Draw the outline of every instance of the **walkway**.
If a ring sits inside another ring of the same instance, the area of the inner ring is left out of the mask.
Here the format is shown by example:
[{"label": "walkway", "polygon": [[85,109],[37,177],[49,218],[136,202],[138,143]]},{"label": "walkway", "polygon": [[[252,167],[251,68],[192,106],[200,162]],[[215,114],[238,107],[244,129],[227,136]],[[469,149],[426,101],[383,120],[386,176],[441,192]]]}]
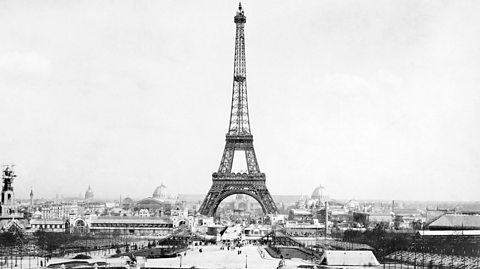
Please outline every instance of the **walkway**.
[{"label": "walkway", "polygon": [[[260,252],[258,246],[245,246],[239,249],[243,252],[238,255],[238,248],[231,250],[223,249],[225,250],[220,250],[220,246],[216,245],[204,246],[195,247],[187,252],[186,257],[185,255],[180,257],[163,259],[148,259],[144,266],[147,268],[180,268],[180,262],[182,268],[189,268],[193,266],[197,268],[204,268],[215,269],[226,268],[230,269],[239,268],[272,269],[276,268],[280,260],[273,258],[264,250]],[[293,260],[286,260],[287,268],[295,268],[300,265],[307,265],[312,264],[305,261],[295,259]],[[260,253],[264,253],[262,258]],[[203,252],[199,252],[201,248]]]}]

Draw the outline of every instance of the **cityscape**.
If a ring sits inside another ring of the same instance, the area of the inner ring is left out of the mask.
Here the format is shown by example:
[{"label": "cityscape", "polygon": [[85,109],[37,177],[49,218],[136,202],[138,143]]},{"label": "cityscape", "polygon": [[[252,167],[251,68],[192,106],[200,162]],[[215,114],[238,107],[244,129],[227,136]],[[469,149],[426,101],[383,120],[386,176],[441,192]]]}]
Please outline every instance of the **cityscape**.
[{"label": "cityscape", "polygon": [[[467,114],[461,142],[457,133],[450,137],[448,132],[437,135],[436,119],[428,118],[436,138],[427,135],[402,147],[403,139],[398,137],[399,145],[394,147],[385,140],[372,140],[374,144],[356,144],[350,141],[317,160],[303,147],[315,141],[323,126],[339,126],[346,123],[321,124],[323,117],[316,119],[317,125],[303,129],[288,127],[289,121],[310,122],[307,110],[287,120],[295,111],[282,107],[286,119],[268,123],[261,114],[276,113],[274,105],[259,98],[261,73],[281,72],[275,62],[259,63],[262,58],[262,35],[246,25],[260,23],[261,5],[246,3],[214,4],[222,7],[218,17],[203,18],[200,4],[192,4],[191,15],[201,28],[210,23],[224,25],[231,36],[204,32],[209,40],[234,40],[234,46],[220,47],[205,56],[203,70],[191,71],[188,57],[174,56],[164,58],[141,56],[146,62],[133,62],[121,67],[118,78],[125,77],[117,86],[137,89],[142,96],[172,87],[162,81],[174,75],[177,82],[198,78],[194,73],[216,72],[216,61],[227,64],[220,55],[234,55],[233,60],[220,69],[233,68],[233,73],[208,85],[184,84],[197,86],[191,96],[178,92],[186,100],[175,99],[176,93],[170,93],[166,101],[140,100],[129,89],[117,112],[106,100],[118,101],[114,94],[102,101],[94,100],[92,89],[109,83],[112,74],[91,74],[66,81],[86,89],[77,96],[67,94],[68,105],[58,112],[51,110],[52,130],[45,120],[36,134],[13,127],[1,134],[2,160],[0,208],[0,269],[49,268],[349,268],[480,268],[480,248],[479,149],[479,91],[473,91],[458,108],[448,102],[455,109],[465,108]],[[56,85],[52,77],[52,64],[38,65],[36,56],[24,63],[17,52],[8,57],[0,55],[0,86],[29,87],[30,80],[23,77],[32,75],[39,87]],[[328,73],[326,85],[343,87],[339,94],[325,93],[335,98],[357,98],[360,94],[356,88],[369,87],[358,77],[345,79],[340,73]],[[396,109],[382,105],[380,110],[387,115],[385,131],[369,124],[376,121],[371,114],[363,127],[370,136],[373,129],[386,136],[398,133],[410,135],[398,122],[410,116],[388,111]],[[131,84],[129,70],[162,59],[172,65],[172,73],[158,78],[145,71],[144,77]],[[142,18],[156,3],[121,6],[131,19]],[[192,106],[203,93],[214,108],[197,111],[201,106],[183,113],[173,107]],[[28,167],[32,151],[43,150],[50,140],[65,146],[41,152],[37,167]],[[133,38],[148,48],[138,48],[143,54],[154,47],[136,38],[153,35],[151,26],[140,19],[141,34]],[[278,138],[291,132],[305,134],[313,129],[317,135],[279,144]],[[408,151],[407,157],[397,156],[392,167],[401,168],[398,172],[387,171],[391,163],[380,153],[390,150],[401,155]],[[35,125],[37,112],[25,104],[26,116],[19,116],[18,121]],[[87,137],[93,133],[95,138],[90,144],[69,146],[71,137]],[[92,14],[100,10],[110,19],[111,3],[87,8]],[[52,98],[58,104],[64,93],[58,92],[44,100],[38,96],[42,111]],[[27,12],[35,4],[6,5],[13,12]],[[228,127],[224,138],[221,121],[214,118],[217,114],[228,115]],[[340,128],[325,130],[326,136],[348,136]],[[80,103],[81,113],[97,112],[75,121],[76,103]],[[178,79],[173,68],[177,60],[187,76]],[[382,72],[382,80],[400,86],[399,79]],[[130,24],[114,12],[115,24],[128,28]],[[461,145],[467,156],[454,156],[451,148]],[[32,141],[11,137],[8,131],[34,137]],[[365,175],[359,174],[375,160],[380,162]],[[71,9],[70,4],[63,6],[51,2],[46,7]],[[170,2],[165,10],[186,9]],[[88,70],[91,63],[78,57],[77,61]],[[116,45],[105,49],[104,55],[121,47]],[[290,154],[289,164],[276,159]],[[415,173],[419,174],[403,181],[398,177]],[[115,43],[124,35],[114,30]],[[297,102],[282,96],[272,100]],[[324,163],[332,164],[328,168],[313,170]],[[246,67],[251,50],[255,60]],[[280,42],[285,43],[285,36],[273,35]],[[359,121],[354,112],[348,123]],[[302,70],[300,77],[305,80],[309,71]],[[375,103],[375,99],[362,98],[357,100]],[[447,130],[449,120],[438,124]],[[477,64],[464,68],[479,71]],[[7,105],[5,122],[12,112]],[[376,86],[365,90],[372,96]],[[158,117],[162,124],[148,123]],[[83,126],[81,132],[68,124]],[[101,82],[90,89],[88,83]],[[434,161],[426,160],[425,150]],[[152,77],[157,84],[147,85]],[[198,44],[203,50],[211,45]],[[78,39],[75,33],[66,39]],[[366,135],[359,140],[369,143]],[[344,150],[351,143],[353,151]],[[73,150],[72,155],[62,155],[69,150]],[[117,119],[123,117],[128,118],[126,123]],[[422,128],[413,125],[411,132]],[[34,71],[40,67],[49,71]],[[202,126],[206,131],[195,132]],[[330,84],[341,79],[341,84]],[[229,21],[216,21],[228,17]],[[441,144],[446,150],[436,148]]]}]

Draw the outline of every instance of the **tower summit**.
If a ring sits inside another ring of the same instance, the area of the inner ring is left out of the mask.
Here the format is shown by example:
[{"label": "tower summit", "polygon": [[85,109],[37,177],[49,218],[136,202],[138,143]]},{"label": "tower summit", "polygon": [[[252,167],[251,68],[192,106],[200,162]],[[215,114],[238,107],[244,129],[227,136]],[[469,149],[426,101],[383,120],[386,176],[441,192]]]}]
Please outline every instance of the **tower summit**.
[{"label": "tower summit", "polygon": [[[200,208],[200,213],[204,215],[213,216],[222,200],[233,194],[246,194],[257,200],[265,213],[273,213],[277,212],[276,206],[266,187],[265,180],[265,174],[260,172],[253,145],[253,138],[250,129],[248,106],[246,76],[245,36],[244,31],[246,18],[242,7],[240,3],[234,19],[236,26],[234,61],[234,67],[232,96],[229,127],[226,136],[226,143],[218,171],[212,174],[212,179],[213,183],[209,191]],[[245,155],[247,167],[247,173],[232,173],[232,168],[235,152],[243,151]]]}]

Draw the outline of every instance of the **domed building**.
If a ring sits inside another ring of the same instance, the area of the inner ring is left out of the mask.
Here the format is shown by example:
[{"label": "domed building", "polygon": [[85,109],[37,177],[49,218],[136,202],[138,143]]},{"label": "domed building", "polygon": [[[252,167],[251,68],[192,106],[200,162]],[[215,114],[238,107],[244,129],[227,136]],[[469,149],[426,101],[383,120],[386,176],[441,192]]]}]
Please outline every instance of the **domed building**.
[{"label": "domed building", "polygon": [[141,216],[161,216],[170,214],[174,204],[176,203],[176,199],[167,193],[167,188],[164,184],[160,184],[162,185],[156,187],[153,193],[152,197],[145,198],[133,204],[134,215]]},{"label": "domed building", "polygon": [[319,207],[323,206],[326,201],[329,201],[329,197],[325,195],[325,188],[321,185],[320,185],[314,189],[310,198],[307,202],[307,205],[309,208],[314,207]]},{"label": "domed building", "polygon": [[324,193],[324,189],[326,189],[321,185],[319,185],[319,186],[315,188],[311,196],[311,199],[315,200],[319,200],[319,202],[321,202],[325,201]]},{"label": "domed building", "polygon": [[134,204],[134,200],[129,197],[126,197],[126,198],[122,200],[120,207],[123,209],[130,209]]},{"label": "domed building", "polygon": [[32,214],[32,219],[41,219],[42,217],[42,213],[38,210],[36,211]]},{"label": "domed building", "polygon": [[162,184],[156,188],[153,193],[152,198],[160,200],[166,200],[167,198],[167,190],[166,192],[167,187],[163,184]]},{"label": "domed building", "polygon": [[89,201],[93,200],[94,196],[93,192],[90,185],[89,185],[84,197],[86,198],[83,198],[87,201]]}]

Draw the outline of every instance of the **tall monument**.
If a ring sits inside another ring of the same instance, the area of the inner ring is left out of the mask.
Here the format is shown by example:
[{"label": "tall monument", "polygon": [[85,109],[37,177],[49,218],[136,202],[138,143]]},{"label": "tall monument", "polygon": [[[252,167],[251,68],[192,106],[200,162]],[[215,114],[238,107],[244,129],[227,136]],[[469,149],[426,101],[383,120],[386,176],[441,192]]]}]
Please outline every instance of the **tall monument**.
[{"label": "tall monument", "polygon": [[[265,182],[266,178],[264,173],[260,172],[253,145],[253,137],[250,130],[247,96],[245,43],[244,28],[246,20],[241,4],[240,4],[234,20],[236,28],[234,66],[232,99],[229,128],[226,137],[226,144],[218,171],[212,174],[212,179],[213,183],[200,208],[200,214],[209,216],[213,216],[222,200],[231,195],[236,194],[245,194],[250,196],[257,200],[265,213],[277,213],[277,208],[266,186]],[[233,173],[232,169],[235,152],[243,151],[246,159],[247,173]]]},{"label": "tall monument", "polygon": [[15,179],[16,175],[13,170],[13,166],[6,166],[2,172],[2,179],[3,183],[0,195],[0,217],[7,217],[13,215],[17,212],[17,206],[15,202],[14,197],[13,180]]}]

